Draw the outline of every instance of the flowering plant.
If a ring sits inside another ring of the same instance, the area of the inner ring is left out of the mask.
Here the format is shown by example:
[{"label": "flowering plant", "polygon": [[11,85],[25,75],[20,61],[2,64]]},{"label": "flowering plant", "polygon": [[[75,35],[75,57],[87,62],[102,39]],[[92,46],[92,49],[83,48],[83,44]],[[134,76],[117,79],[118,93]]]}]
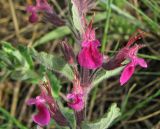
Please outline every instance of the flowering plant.
[{"label": "flowering plant", "polygon": [[[61,26],[65,24],[69,26],[75,36],[75,40],[81,47],[77,55],[72,48],[67,41],[63,41],[60,43],[67,65],[65,65],[72,74],[71,76],[67,73],[63,71],[62,74],[68,77],[72,84],[72,90],[67,93],[64,98],[69,108],[71,108],[74,112],[73,118],[75,117],[76,124],[74,125],[65,115],[59,104],[59,100],[54,97],[54,90],[52,91],[51,85],[49,79],[47,79],[47,82],[42,83],[40,87],[41,91],[41,94],[35,98],[28,99],[27,105],[35,105],[38,110],[37,114],[33,116],[33,121],[41,127],[46,126],[50,123],[51,118],[53,118],[57,125],[72,128],[83,129],[88,128],[92,129],[93,128],[105,129],[109,127],[114,120],[120,115],[120,111],[116,104],[112,105],[106,117],[102,118],[101,120],[96,123],[90,123],[86,122],[86,117],[85,115],[87,106],[87,102],[91,89],[100,81],[97,79],[103,80],[103,77],[98,75],[99,72],[106,70],[105,72],[117,70],[119,67],[121,71],[120,84],[123,85],[128,82],[135,70],[138,65],[144,68],[147,68],[147,64],[145,60],[136,56],[139,49],[144,47],[144,45],[134,44],[137,40],[141,39],[143,35],[142,31],[139,31],[139,34],[134,36],[130,38],[126,46],[119,50],[115,56],[110,58],[108,57],[106,60],[104,53],[100,51],[101,44],[100,40],[96,36],[96,32],[93,26],[94,16],[88,23],[87,16],[87,12],[92,8],[94,4],[91,0],[71,0],[72,6],[72,22],[67,22],[66,19],[61,19],[55,12],[50,5],[47,0],[36,0],[36,5],[30,5],[27,7],[27,11],[30,15],[28,20],[32,23],[38,22],[39,17],[38,12],[42,12],[45,20],[50,22],[57,26]],[[37,54],[35,50],[33,50],[35,57],[41,63],[46,65],[45,58],[41,58],[42,55]],[[51,63],[56,70],[57,66]],[[59,64],[57,59],[57,65],[62,65],[60,62]],[[128,60],[127,64],[123,63]],[[112,115],[112,111],[114,112]]]}]

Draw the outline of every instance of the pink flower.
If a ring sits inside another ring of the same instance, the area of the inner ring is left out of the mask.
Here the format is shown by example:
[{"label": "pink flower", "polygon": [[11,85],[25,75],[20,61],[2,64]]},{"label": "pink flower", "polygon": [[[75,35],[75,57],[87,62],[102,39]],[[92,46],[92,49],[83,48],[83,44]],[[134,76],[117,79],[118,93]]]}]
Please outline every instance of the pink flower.
[{"label": "pink flower", "polygon": [[69,126],[69,124],[67,120],[63,114],[62,113],[57,102],[53,97],[52,95],[52,91],[50,83],[48,79],[47,78],[47,82],[43,83],[40,85],[41,93],[40,95],[35,98],[29,99],[27,103],[29,104],[27,105],[35,105],[37,107],[38,111],[38,113],[33,116],[33,121],[39,125],[42,126],[48,125],[50,121],[51,117],[53,118],[58,125],[63,126]]},{"label": "pink flower", "polygon": [[133,74],[135,70],[135,68],[138,64],[139,65],[144,68],[147,68],[147,63],[145,62],[146,61],[140,58],[138,58],[132,61],[127,65],[126,66],[124,69],[121,74],[120,81],[121,85],[125,84],[131,77]]},{"label": "pink flower", "polygon": [[84,105],[83,94],[77,94],[71,93],[73,94],[68,94],[67,96],[67,100],[68,98],[71,102],[68,103],[69,107],[70,107],[76,111],[81,111],[84,107]]},{"label": "pink flower", "polygon": [[86,31],[83,36],[83,41],[81,45],[82,45],[82,49],[78,55],[78,61],[81,66],[86,68],[89,69],[95,69],[101,66],[102,64],[103,57],[101,53],[99,52],[98,47],[100,46],[100,42],[96,39],[95,35],[95,31],[96,30],[92,29],[92,20],[88,27]]},{"label": "pink flower", "polygon": [[29,22],[33,23],[37,22],[38,18],[37,13],[40,11],[52,12],[52,8],[51,7],[46,0],[36,0],[36,5],[34,6],[31,5],[27,7],[27,12],[32,14],[29,16]]},{"label": "pink flower", "polygon": [[39,125],[42,126],[48,125],[50,121],[50,113],[45,103],[46,103],[46,101],[42,96],[38,96],[35,98],[29,99],[27,103],[29,105],[36,105],[37,109],[38,109],[38,113],[33,116],[33,121]]},{"label": "pink flower", "polygon": [[120,50],[119,54],[119,58],[123,58],[131,60],[130,61],[130,63],[126,65],[126,66],[122,72],[120,78],[120,84],[122,85],[124,84],[130,79],[134,72],[137,65],[139,65],[144,68],[147,68],[147,64],[144,59],[140,58],[137,57],[137,53],[139,49],[143,47],[144,46],[135,44],[134,46],[130,47],[131,44],[128,45],[127,43],[127,46],[121,50]]},{"label": "pink flower", "polygon": [[82,88],[79,84],[79,81],[76,81],[75,79],[73,88],[72,91],[73,92],[67,95],[67,99],[69,100],[68,104],[70,108],[71,107],[73,110],[77,111],[81,111],[84,107],[85,105],[84,96],[84,92]]}]

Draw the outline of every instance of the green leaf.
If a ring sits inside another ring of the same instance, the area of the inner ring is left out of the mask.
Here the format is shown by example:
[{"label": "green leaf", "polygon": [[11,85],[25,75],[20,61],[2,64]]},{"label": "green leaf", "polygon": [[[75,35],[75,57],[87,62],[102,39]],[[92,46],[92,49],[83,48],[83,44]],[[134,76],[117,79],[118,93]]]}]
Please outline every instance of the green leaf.
[{"label": "green leaf", "polygon": [[4,41],[0,42],[2,43],[2,50],[3,50],[8,53],[10,53],[16,50],[10,43]]},{"label": "green leaf", "polygon": [[0,58],[1,62],[2,62],[6,65],[12,66],[13,62],[9,59],[9,55],[8,57],[7,53],[3,52],[5,51],[0,50],[0,56],[1,54]]},{"label": "green leaf", "polygon": [[68,108],[63,108],[63,113],[65,117],[66,117],[69,122],[71,127],[73,128],[71,129],[76,129],[76,120],[73,110],[72,110]]},{"label": "green leaf", "polygon": [[71,129],[69,127],[65,126],[61,126],[56,123],[54,119],[51,119],[50,124],[49,122],[49,126],[46,126],[50,129],[52,128],[57,129]]},{"label": "green leaf", "polygon": [[31,54],[36,61],[40,64],[42,65],[47,69],[55,71],[59,73],[60,73],[66,77],[70,80],[74,79],[73,78],[73,72],[71,68],[67,62],[65,62],[61,57],[50,55],[52,54],[48,54],[44,52],[42,52],[38,53],[35,49],[32,49],[31,52]]},{"label": "green leaf", "polygon": [[16,70],[12,71],[11,76],[11,78],[15,80],[24,81],[24,80],[29,81],[33,83],[36,83],[37,84],[40,78],[38,74],[37,74],[33,71],[31,70],[23,71],[23,69],[19,69],[21,70]]},{"label": "green leaf", "polygon": [[0,77],[0,81],[1,79],[3,82],[4,78],[5,78],[9,76],[13,79],[16,80],[21,80],[19,81],[25,80],[29,81],[33,83],[37,83],[40,77],[34,70],[34,66],[33,61],[29,52],[29,48],[23,46],[19,46],[18,49],[13,47],[12,44],[11,44],[7,42],[1,42],[2,44],[2,50],[0,50],[0,54],[1,54],[0,58],[1,62],[0,61],[2,67],[4,68],[1,68],[2,73],[7,73],[2,75],[5,77]]},{"label": "green leaf", "polygon": [[79,15],[78,9],[76,5],[73,0],[72,1],[72,11],[73,23],[76,29],[81,33],[83,32],[83,27],[82,26],[80,14]]},{"label": "green leaf", "polygon": [[34,65],[32,58],[29,52],[30,52],[28,47],[25,47],[21,45],[18,47],[18,49],[23,57],[24,57],[28,64],[31,69],[33,69]]},{"label": "green leaf", "polygon": [[71,128],[69,129],[76,129],[76,120],[75,115],[73,110],[67,107],[64,107],[63,103],[61,101],[57,101],[60,108],[60,109],[65,117],[68,121]]},{"label": "green leaf", "polygon": [[11,71],[7,70],[8,69],[3,69],[3,73],[1,70],[0,81],[1,82],[5,81],[8,76],[10,75]]},{"label": "green leaf", "polygon": [[60,82],[57,78],[52,72],[48,71],[47,74],[51,84],[53,90],[51,91],[53,91],[53,95],[55,99],[59,97],[59,92],[62,86],[61,87]]},{"label": "green leaf", "polygon": [[63,27],[59,27],[48,33],[34,43],[33,47],[37,47],[38,46],[46,43],[52,40],[58,39],[63,37],[71,33],[70,29],[66,26],[61,26]]},{"label": "green leaf", "polygon": [[106,116],[105,116],[96,122],[95,123],[91,123],[83,122],[82,124],[82,128],[85,129],[108,129],[114,120],[121,115],[120,110],[117,106],[117,104],[113,103],[115,104],[112,104]]},{"label": "green leaf", "polygon": [[116,69],[112,70],[110,70],[107,71],[103,69],[98,72],[96,77],[93,81],[93,85],[97,85],[98,84],[104,80],[116,75],[118,75],[124,67],[123,66]]},{"label": "green leaf", "polygon": [[22,68],[28,70],[30,66],[29,65],[27,61],[25,59],[20,51],[12,46],[11,44],[6,42],[1,42],[3,43],[2,48],[2,49],[7,55],[7,56],[10,60],[14,60],[16,62],[12,62],[12,64],[15,63],[16,65],[20,65],[24,67]]}]

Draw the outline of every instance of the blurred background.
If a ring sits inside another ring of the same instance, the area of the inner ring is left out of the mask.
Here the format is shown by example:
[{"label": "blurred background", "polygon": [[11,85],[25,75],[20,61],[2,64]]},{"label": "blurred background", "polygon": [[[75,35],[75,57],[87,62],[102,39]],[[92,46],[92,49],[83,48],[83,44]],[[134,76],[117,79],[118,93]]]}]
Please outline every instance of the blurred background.
[{"label": "blurred background", "polygon": [[[160,129],[160,50],[160,0],[112,0],[109,6],[105,0],[100,1],[96,1],[97,6],[89,12],[88,16],[92,16],[95,12],[94,23],[94,27],[96,28],[97,38],[101,41],[106,41],[106,45],[105,54],[111,56],[124,46],[128,39],[139,29],[145,32],[144,39],[139,42],[146,45],[146,47],[139,51],[139,57],[145,58],[148,63],[148,68],[146,69],[137,68],[135,74],[125,86],[120,86],[119,81],[119,75],[105,80],[93,89],[90,95],[88,102],[87,119],[92,121],[104,115],[111,103],[116,102],[121,109],[122,115],[113,125],[110,129]],[[62,55],[59,44],[62,40],[67,39],[69,43],[73,46],[75,52],[79,51],[79,47],[75,42],[74,38],[67,26],[56,27],[41,18],[40,22],[34,24],[28,23],[28,15],[26,12],[26,5],[34,3],[34,0],[0,0],[0,40],[1,41],[0,57],[0,129],[31,129],[36,127],[31,118],[36,109],[26,105],[26,101],[30,98],[39,94],[38,79],[39,79],[38,75],[43,75],[45,71],[44,67],[40,65],[35,61],[24,47],[25,46],[30,48],[34,47],[38,52],[43,51],[47,53],[60,56]],[[61,18],[64,19],[68,13],[68,0],[50,0],[49,2],[52,4],[54,9]],[[65,79],[60,80],[58,76],[51,69],[48,74],[52,76],[52,81],[54,85],[62,87],[55,90],[62,95],[62,90],[64,94],[67,86],[71,84]],[[52,123],[47,129],[53,129],[56,127]],[[108,31],[103,31],[105,27]]]}]

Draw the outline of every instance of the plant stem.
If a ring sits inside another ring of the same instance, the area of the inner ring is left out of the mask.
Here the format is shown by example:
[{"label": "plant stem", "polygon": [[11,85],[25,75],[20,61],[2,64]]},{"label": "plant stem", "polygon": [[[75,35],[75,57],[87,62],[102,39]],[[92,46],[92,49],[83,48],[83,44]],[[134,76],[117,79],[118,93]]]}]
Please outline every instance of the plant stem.
[{"label": "plant stem", "polygon": [[112,0],[108,0],[106,3],[106,19],[104,31],[103,36],[102,43],[101,52],[104,52],[105,50],[105,49],[107,42],[107,35],[109,27],[109,22],[111,15],[111,6]]},{"label": "plant stem", "polygon": [[83,111],[75,112],[77,126],[76,128],[79,129],[81,129],[81,123],[84,119],[84,113],[85,109],[81,110]]}]

